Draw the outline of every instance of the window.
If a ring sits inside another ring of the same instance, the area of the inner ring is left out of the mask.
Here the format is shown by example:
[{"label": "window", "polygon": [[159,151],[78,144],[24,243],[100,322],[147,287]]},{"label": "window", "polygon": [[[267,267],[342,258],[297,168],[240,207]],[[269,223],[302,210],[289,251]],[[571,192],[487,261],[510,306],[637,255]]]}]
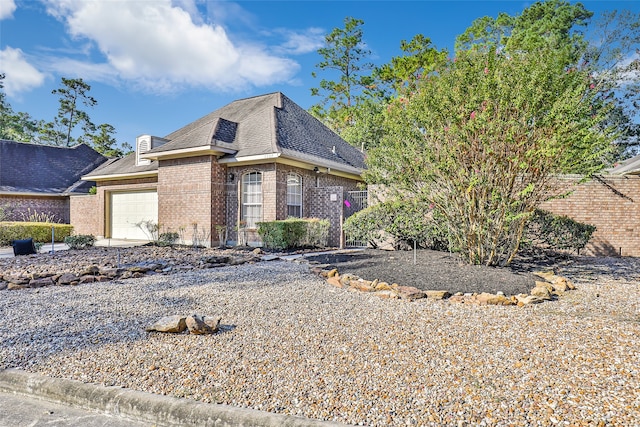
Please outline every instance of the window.
[{"label": "window", "polygon": [[262,174],[259,172],[254,172],[243,175],[242,180],[242,209],[241,218],[246,224],[246,228],[255,228],[257,227],[256,223],[262,220]]},{"label": "window", "polygon": [[287,216],[301,218],[302,216],[302,178],[298,175],[290,172],[287,176]]}]

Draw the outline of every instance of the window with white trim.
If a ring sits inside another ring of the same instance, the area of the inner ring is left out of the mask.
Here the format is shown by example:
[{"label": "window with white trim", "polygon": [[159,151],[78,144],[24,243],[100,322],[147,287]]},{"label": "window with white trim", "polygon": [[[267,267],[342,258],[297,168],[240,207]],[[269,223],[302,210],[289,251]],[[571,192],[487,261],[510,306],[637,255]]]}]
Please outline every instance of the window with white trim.
[{"label": "window with white trim", "polygon": [[242,176],[242,207],[241,218],[245,223],[247,228],[255,228],[257,227],[256,223],[262,221],[262,173],[258,172],[251,172]]},{"label": "window with white trim", "polygon": [[287,193],[286,197],[287,207],[287,216],[291,217],[302,218],[302,194],[303,190],[302,183],[302,178],[299,174],[292,173],[287,174]]}]

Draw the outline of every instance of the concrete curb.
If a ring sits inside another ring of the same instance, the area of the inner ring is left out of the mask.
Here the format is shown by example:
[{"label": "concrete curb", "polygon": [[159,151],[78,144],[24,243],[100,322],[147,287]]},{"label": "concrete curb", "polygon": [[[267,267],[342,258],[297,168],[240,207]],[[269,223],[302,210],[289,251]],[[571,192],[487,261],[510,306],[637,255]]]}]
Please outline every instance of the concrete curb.
[{"label": "concrete curb", "polygon": [[284,426],[289,427],[339,427],[345,424],[316,420],[218,404],[210,404],[132,390],[119,387],[108,387],[71,380],[47,377],[17,369],[7,369],[0,372],[0,390],[9,393],[26,395],[44,400],[120,416],[165,427],[199,426],[204,427]]}]

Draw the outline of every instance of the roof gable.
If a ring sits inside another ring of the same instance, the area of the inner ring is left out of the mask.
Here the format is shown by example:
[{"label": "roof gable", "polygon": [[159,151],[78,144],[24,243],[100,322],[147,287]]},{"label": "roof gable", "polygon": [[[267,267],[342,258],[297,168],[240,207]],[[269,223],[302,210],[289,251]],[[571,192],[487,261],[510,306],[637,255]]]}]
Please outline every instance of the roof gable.
[{"label": "roof gable", "polygon": [[5,192],[56,194],[64,194],[70,192],[87,192],[90,183],[79,183],[81,176],[95,169],[108,159],[83,143],[73,147],[60,147],[18,142],[5,140],[0,140],[0,191]]}]

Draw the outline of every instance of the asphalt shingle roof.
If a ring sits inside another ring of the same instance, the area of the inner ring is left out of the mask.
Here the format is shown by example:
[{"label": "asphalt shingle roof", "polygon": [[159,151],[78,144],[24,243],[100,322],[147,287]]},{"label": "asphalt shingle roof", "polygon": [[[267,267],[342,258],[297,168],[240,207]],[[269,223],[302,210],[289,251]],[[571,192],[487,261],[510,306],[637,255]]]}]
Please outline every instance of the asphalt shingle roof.
[{"label": "asphalt shingle roof", "polygon": [[[365,167],[363,154],[345,141],[302,108],[280,92],[237,100],[175,131],[164,137],[168,142],[152,149],[148,153],[163,153],[200,147],[222,148],[235,153],[223,155],[222,159],[275,154],[312,164],[317,163],[343,169],[357,174]],[[135,166],[135,154],[92,172],[89,176],[142,172],[157,169],[157,161],[145,166]]]},{"label": "asphalt shingle roof", "polygon": [[74,147],[58,147],[4,140],[0,140],[0,192],[56,194],[77,193],[86,193],[93,183],[80,181],[81,176],[85,175],[107,161],[105,157],[86,145],[80,144]]}]

